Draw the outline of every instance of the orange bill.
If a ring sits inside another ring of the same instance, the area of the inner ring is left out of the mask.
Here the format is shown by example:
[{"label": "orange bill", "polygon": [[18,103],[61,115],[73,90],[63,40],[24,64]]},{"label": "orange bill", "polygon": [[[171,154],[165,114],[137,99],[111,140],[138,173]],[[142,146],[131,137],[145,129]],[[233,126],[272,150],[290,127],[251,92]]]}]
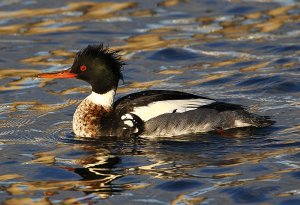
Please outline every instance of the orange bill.
[{"label": "orange bill", "polygon": [[71,73],[71,69],[68,69],[63,71],[51,73],[46,73],[38,74],[38,76],[36,77],[43,78],[73,78],[77,77],[77,74],[73,73]]}]

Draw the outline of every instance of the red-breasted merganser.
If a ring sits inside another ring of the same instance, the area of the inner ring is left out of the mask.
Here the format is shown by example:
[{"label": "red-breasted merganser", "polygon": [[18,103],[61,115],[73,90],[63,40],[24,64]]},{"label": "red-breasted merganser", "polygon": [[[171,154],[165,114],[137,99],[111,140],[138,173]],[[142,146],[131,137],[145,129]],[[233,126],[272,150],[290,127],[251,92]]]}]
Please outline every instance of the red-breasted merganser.
[{"label": "red-breasted merganser", "polygon": [[223,130],[240,127],[264,127],[273,124],[272,120],[265,116],[259,116],[248,112],[240,105],[231,104],[217,101],[213,99],[202,97],[196,95],[183,92],[166,90],[151,90],[143,91],[127,95],[114,102],[114,99],[118,85],[119,79],[124,80],[121,72],[124,65],[117,51],[113,51],[100,45],[90,45],[78,52],[71,68],[60,72],[52,73],[45,73],[37,76],[41,78],[76,78],[88,82],[92,87],[92,93],[80,103],[75,112],[73,118],[73,129],[76,136],[83,137],[116,136],[133,135],[137,135],[145,137],[165,137],[195,133],[206,132],[220,129]]}]

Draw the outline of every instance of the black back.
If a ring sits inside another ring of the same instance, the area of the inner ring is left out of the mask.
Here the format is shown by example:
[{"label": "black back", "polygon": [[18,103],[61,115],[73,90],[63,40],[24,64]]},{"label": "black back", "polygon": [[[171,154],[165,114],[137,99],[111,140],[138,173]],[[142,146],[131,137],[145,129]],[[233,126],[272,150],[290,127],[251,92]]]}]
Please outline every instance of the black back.
[{"label": "black back", "polygon": [[199,96],[188,93],[178,91],[160,90],[146,90],[148,91],[143,91],[135,93],[130,94],[122,97],[115,102],[114,103],[114,108],[115,112],[120,113],[127,113],[133,111],[134,107],[137,107],[146,106],[152,102],[170,100],[174,100],[195,99],[207,99],[212,100],[212,99]]},{"label": "black back", "polygon": [[[213,100],[213,99],[200,96],[188,93],[178,91],[162,90],[146,90],[148,91],[143,91],[135,93],[130,94],[122,97],[115,102],[113,108],[114,108],[114,112],[117,116],[121,116],[127,113],[132,112],[135,107],[147,106],[149,104],[153,102],[169,100],[200,99],[204,99]],[[216,102],[206,105],[198,107],[201,108],[205,108],[217,110],[219,112],[227,111],[228,110],[232,111],[237,110],[244,110],[244,108],[240,105],[233,104],[221,102]]]}]

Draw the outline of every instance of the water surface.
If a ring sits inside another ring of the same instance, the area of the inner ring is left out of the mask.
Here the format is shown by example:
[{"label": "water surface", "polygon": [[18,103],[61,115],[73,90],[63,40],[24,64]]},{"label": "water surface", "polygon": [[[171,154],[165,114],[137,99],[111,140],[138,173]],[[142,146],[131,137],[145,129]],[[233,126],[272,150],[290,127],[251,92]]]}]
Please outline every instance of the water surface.
[{"label": "water surface", "polygon": [[[271,0],[267,1],[252,0],[232,1],[181,1],[177,0],[155,1],[80,1],[72,0],[50,1],[43,0],[37,1],[5,0],[0,2],[0,143],[0,201],[5,204],[213,204],[300,204],[300,163],[299,139],[300,127],[300,76],[299,71],[300,37],[300,10],[298,1]],[[64,80],[40,79],[32,77],[41,72],[56,71],[70,66],[76,51],[90,44],[95,44],[100,42],[120,50],[127,64],[124,69],[125,83],[120,85],[117,97],[144,89],[171,89],[194,93],[228,102],[245,105],[252,112],[270,116],[277,122],[274,126],[258,130],[246,129],[228,132],[228,136],[221,136],[216,133],[182,136],[166,139],[149,140],[138,138],[106,138],[94,140],[77,140],[72,132],[72,115],[80,100],[87,96],[91,89],[86,83],[73,79]]]}]

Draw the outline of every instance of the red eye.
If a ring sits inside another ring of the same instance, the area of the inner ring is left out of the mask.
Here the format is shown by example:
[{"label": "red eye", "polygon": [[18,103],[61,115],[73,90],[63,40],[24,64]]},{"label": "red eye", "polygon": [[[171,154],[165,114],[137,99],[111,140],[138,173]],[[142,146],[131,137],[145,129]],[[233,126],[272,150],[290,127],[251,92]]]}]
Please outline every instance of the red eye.
[{"label": "red eye", "polygon": [[80,70],[82,71],[86,71],[87,70],[87,66],[86,65],[82,65],[81,67],[80,65]]}]

